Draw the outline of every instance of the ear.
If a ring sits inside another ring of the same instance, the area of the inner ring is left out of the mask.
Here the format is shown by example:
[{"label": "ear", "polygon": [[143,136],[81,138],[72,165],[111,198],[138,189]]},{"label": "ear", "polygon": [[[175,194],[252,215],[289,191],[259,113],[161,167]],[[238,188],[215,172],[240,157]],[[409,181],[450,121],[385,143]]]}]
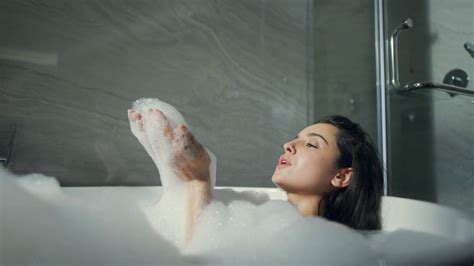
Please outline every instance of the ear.
[{"label": "ear", "polygon": [[350,184],[353,174],[353,168],[351,167],[347,167],[349,168],[344,168],[337,173],[331,180],[331,184],[335,187],[340,188],[346,187]]}]

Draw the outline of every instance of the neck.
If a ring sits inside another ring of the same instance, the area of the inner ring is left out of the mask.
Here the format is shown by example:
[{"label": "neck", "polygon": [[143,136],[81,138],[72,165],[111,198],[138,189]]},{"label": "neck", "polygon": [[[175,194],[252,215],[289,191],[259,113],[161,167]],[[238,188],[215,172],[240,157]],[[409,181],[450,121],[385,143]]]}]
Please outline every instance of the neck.
[{"label": "neck", "polygon": [[287,193],[288,198],[288,202],[295,206],[302,216],[318,216],[322,214],[318,208],[318,205],[321,199],[321,196],[317,195],[306,195],[290,193]]}]

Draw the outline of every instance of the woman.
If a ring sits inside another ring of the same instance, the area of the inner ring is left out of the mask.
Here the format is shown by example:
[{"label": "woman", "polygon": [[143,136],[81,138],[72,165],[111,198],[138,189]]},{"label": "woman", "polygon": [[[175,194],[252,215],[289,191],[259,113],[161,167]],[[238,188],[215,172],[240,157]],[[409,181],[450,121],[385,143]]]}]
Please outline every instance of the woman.
[{"label": "woman", "polygon": [[[304,216],[320,216],[358,230],[376,230],[381,228],[381,223],[379,215],[383,181],[383,171],[381,162],[373,143],[367,133],[357,124],[342,116],[335,115],[325,117],[300,131],[296,138],[283,145],[283,154],[279,160],[272,178],[273,182],[287,193],[289,202]],[[165,124],[164,135],[173,146],[169,165],[182,180],[187,190],[188,207],[187,211],[188,217],[186,231],[186,238],[190,239],[193,233],[193,228],[200,210],[206,206],[212,198],[209,170],[210,159],[205,149],[193,136],[185,125],[181,125],[175,130],[171,127],[164,114],[157,109],[151,109],[143,115],[132,109],[129,113],[132,131],[152,157],[160,152],[159,144],[152,145],[156,136],[146,135],[147,129],[147,120],[160,120]]]}]

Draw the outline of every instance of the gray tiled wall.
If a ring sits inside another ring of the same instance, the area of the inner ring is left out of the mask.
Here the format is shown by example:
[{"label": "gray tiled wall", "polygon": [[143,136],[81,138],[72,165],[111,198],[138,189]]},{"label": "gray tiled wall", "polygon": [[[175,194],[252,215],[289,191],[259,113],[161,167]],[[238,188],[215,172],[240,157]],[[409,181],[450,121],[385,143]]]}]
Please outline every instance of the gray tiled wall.
[{"label": "gray tiled wall", "polygon": [[157,97],[174,105],[181,110],[196,136],[218,156],[218,185],[272,186],[270,179],[283,144],[313,119],[312,76],[309,60],[311,6],[307,0],[289,1],[226,0],[138,1],[84,0],[76,1],[49,0],[45,1],[5,0],[0,2],[0,123],[2,132],[12,124],[17,124],[17,135],[9,168],[18,173],[38,172],[57,177],[63,185],[159,185],[158,175],[151,161],[129,131],[126,110],[138,97]]},{"label": "gray tiled wall", "polygon": [[[474,217],[474,111],[473,98],[462,96],[451,97],[443,92],[420,91],[406,96],[392,95],[391,105],[392,141],[392,186],[394,195],[431,201],[461,209],[469,213]],[[472,79],[469,88],[474,89],[472,78],[474,74],[474,59],[464,50],[463,45],[466,41],[474,42],[474,3],[469,0],[439,1],[388,1],[389,30],[408,16],[414,20],[414,28],[401,33],[399,37],[401,82],[429,80],[441,82],[449,71],[456,68],[464,69]]]}]

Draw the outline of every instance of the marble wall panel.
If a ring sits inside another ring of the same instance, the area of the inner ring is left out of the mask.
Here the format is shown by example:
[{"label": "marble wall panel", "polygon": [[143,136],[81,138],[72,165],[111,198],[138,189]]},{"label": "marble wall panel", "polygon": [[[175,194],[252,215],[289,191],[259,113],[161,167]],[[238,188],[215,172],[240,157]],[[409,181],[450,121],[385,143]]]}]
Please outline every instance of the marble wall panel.
[{"label": "marble wall panel", "polygon": [[314,32],[313,36],[314,47],[314,105],[316,118],[333,114],[340,114],[348,117],[362,126],[369,134],[375,143],[377,144],[376,95],[375,56],[374,13],[374,2],[369,0],[346,1],[342,0],[329,1],[323,0],[314,0]]},{"label": "marble wall panel", "polygon": [[308,70],[309,11],[312,7],[306,0],[290,1],[223,0],[137,1],[88,0],[72,1],[48,0],[44,1],[6,0],[0,2],[0,105],[0,126],[2,130],[13,123],[17,125],[16,140],[9,168],[18,173],[38,172],[57,177],[63,185],[159,185],[158,173],[151,161],[129,131],[126,110],[133,100],[142,97],[157,97],[174,105],[182,111],[195,135],[218,156],[218,185],[272,186],[270,179],[283,144],[310,121],[313,106],[310,87],[312,75]]}]

